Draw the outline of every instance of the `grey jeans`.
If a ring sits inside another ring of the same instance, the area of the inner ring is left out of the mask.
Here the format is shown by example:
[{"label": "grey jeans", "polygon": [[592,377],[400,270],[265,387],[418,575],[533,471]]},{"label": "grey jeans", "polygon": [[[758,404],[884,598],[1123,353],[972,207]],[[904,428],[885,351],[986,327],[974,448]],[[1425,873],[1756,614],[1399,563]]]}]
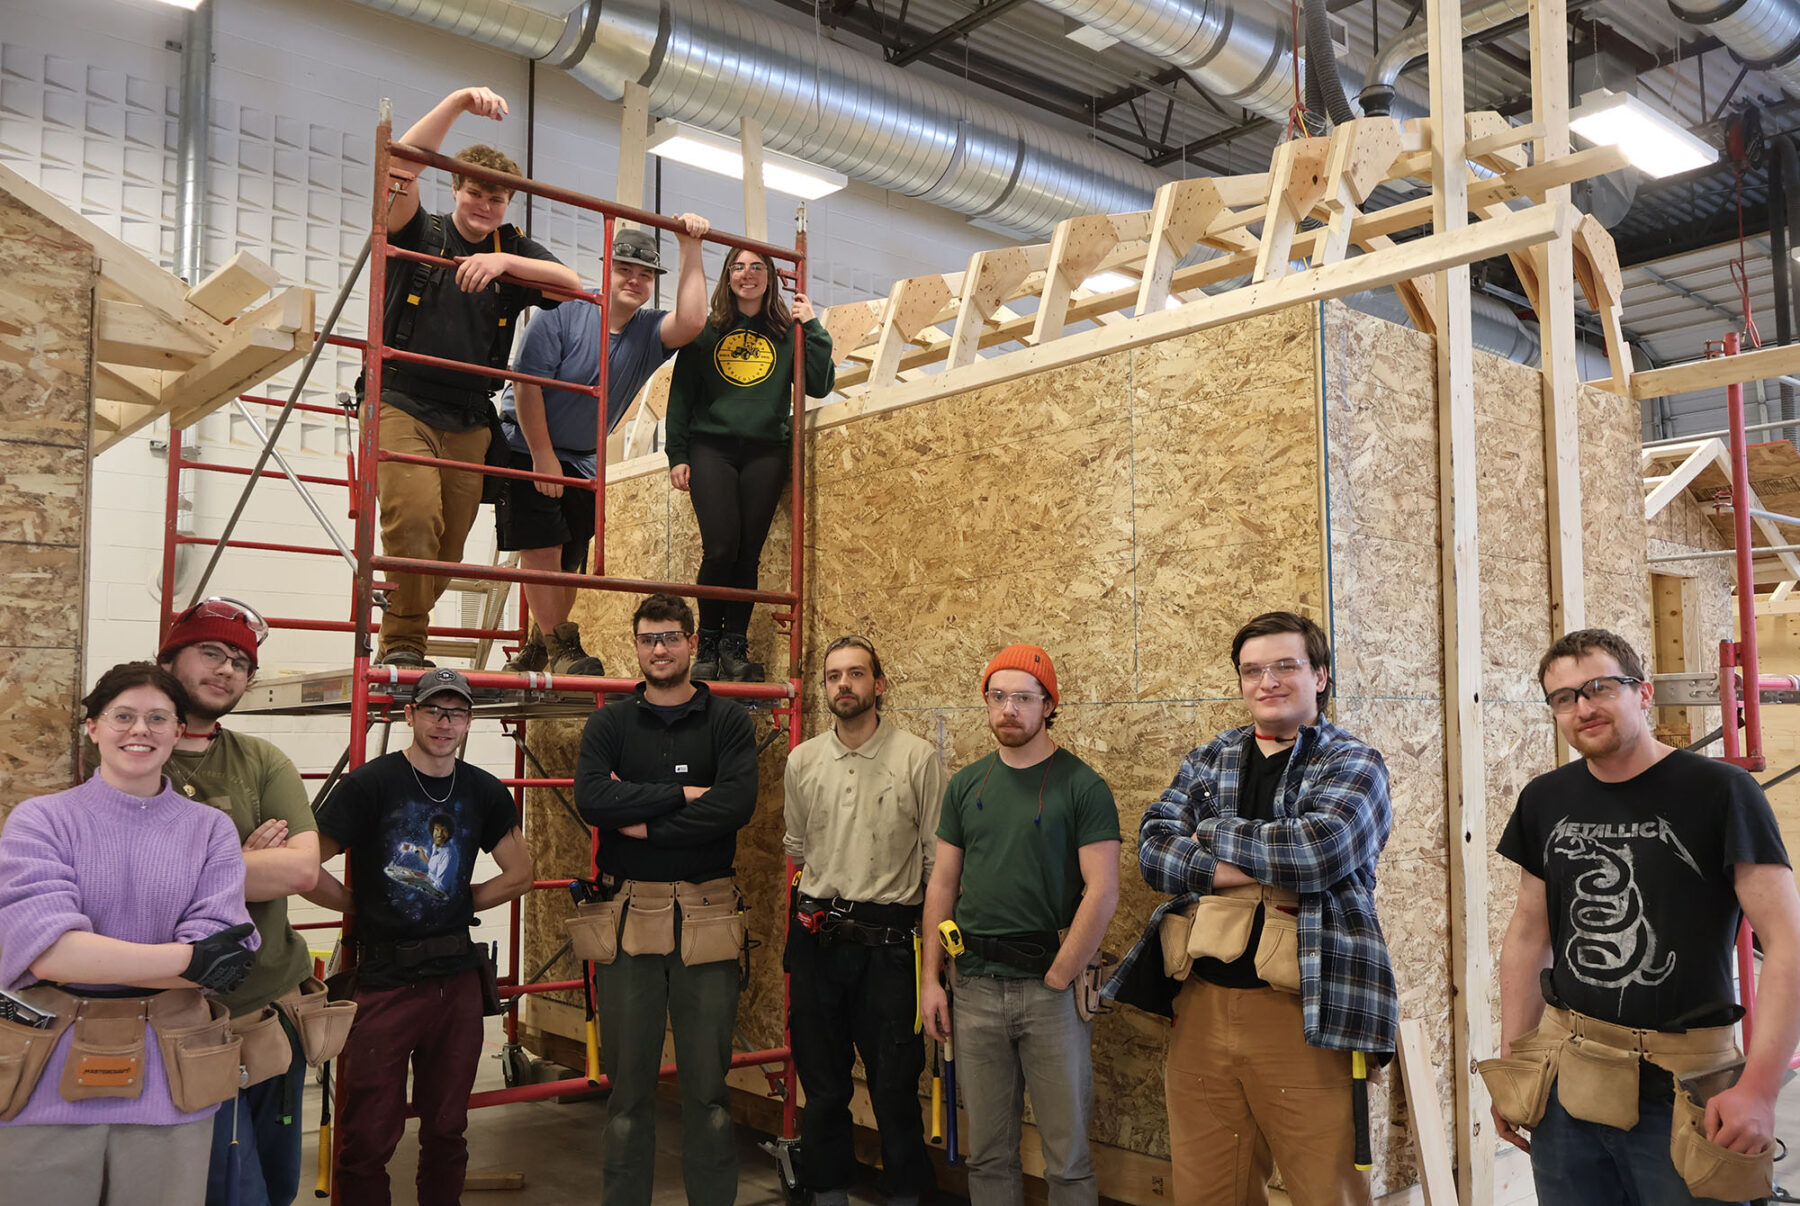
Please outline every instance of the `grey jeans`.
[{"label": "grey jeans", "polygon": [[1091,1025],[1078,1019],[1072,990],[1054,991],[1040,980],[956,976],[953,1003],[953,1036],[957,1078],[969,1120],[968,1160],[970,1200],[973,1206],[1023,1206],[1023,1184],[1019,1153],[1024,1095],[1028,1090],[1040,1139],[1050,1206],[1094,1206],[1098,1198],[1087,1133],[1093,1107]]},{"label": "grey jeans", "polygon": [[197,1121],[171,1125],[109,1124],[75,1125],[21,1125],[0,1127],[0,1170],[4,1170],[6,1200],[72,1206],[201,1206],[205,1199],[208,1161],[214,1123],[211,1114]]}]

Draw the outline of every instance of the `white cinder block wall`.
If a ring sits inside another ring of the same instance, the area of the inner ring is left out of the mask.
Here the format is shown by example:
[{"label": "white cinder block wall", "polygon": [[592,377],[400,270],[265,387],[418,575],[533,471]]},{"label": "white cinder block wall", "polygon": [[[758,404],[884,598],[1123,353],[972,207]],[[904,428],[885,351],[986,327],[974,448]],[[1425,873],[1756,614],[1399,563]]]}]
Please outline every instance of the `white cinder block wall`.
[{"label": "white cinder block wall", "polygon": [[[508,98],[512,117],[500,124],[464,117],[446,142],[446,151],[485,140],[525,163],[527,63],[341,0],[216,0],[206,260],[209,271],[241,247],[272,263],[285,282],[312,286],[322,322],[369,228],[373,137],[380,97],[394,98],[396,134],[456,86],[487,83]],[[172,262],[181,12],[150,0],[0,0],[0,160],[167,267]],[[106,452],[95,473],[87,679],[116,662],[153,654],[159,599],[168,431],[159,425]],[[821,305],[882,295],[898,277],[960,266],[973,251],[998,242],[959,215],[854,182],[810,207],[811,293]],[[537,73],[534,172],[542,179],[594,195],[611,196],[616,184],[620,110],[558,71]],[[248,600],[271,616],[348,618],[350,574],[336,558],[231,551],[221,561],[207,591]],[[311,545],[329,543],[286,481],[263,481],[236,533],[245,540]],[[739,184],[680,165],[662,167],[660,210],[697,209],[725,229],[744,229]],[[244,717],[236,725],[276,740],[304,770],[328,770],[347,741],[345,721]],[[598,217],[538,202],[532,232],[591,281],[597,280],[602,230]],[[343,420],[297,414],[279,448],[299,473],[342,475],[350,439]],[[348,665],[351,637],[278,631],[263,649],[264,674]],[[191,472],[181,484],[183,530],[217,535],[247,479]],[[208,460],[248,466],[261,443],[229,407],[182,434]],[[352,387],[359,365],[333,348],[323,355],[302,397],[323,404]],[[511,773],[510,746],[496,733],[477,733],[471,755],[498,773]],[[210,550],[189,545],[178,564],[177,599],[187,599]],[[352,533],[342,489],[311,488],[348,543]],[[791,242],[793,202],[770,195],[771,240]],[[340,329],[361,335],[368,314],[365,287],[358,281]],[[492,556],[492,512],[484,511],[471,536],[469,558]],[[290,369],[259,391],[284,398],[296,375]],[[447,205],[448,183],[432,182],[427,204]],[[439,623],[459,623],[453,595],[440,606]],[[484,925],[485,937],[505,939],[503,921]],[[516,199],[509,218],[525,225],[523,199]],[[270,423],[275,412],[255,407],[259,422]],[[717,249],[708,254],[709,277],[719,266]]]}]

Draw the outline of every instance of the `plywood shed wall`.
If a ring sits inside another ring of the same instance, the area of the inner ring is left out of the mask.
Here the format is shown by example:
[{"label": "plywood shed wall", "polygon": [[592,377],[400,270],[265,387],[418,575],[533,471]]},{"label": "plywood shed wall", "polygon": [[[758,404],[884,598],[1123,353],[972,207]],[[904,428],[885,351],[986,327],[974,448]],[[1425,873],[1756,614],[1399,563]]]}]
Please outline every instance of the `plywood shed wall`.
[{"label": "plywood shed wall", "polygon": [[99,268],[90,248],[4,194],[0,196],[0,256],[8,266],[8,287],[0,292],[0,819],[22,799],[68,787],[76,774],[74,708],[81,693],[81,649],[85,626],[86,528],[89,510],[94,295]]},{"label": "plywood shed wall", "polygon": [[[1800,613],[1758,615],[1757,628],[1761,672],[1769,674],[1800,674]],[[1762,712],[1767,772],[1757,777],[1766,780],[1800,763],[1800,706],[1765,705]],[[1790,854],[1800,849],[1800,777],[1791,778],[1769,790],[1768,795]]]},{"label": "plywood shed wall", "polygon": [[[991,749],[976,676],[994,650],[1016,639],[1043,644],[1057,661],[1063,701],[1054,735],[1111,783],[1126,836],[1119,911],[1105,946],[1123,953],[1160,899],[1141,880],[1133,851],[1137,822],[1190,748],[1244,719],[1228,654],[1233,631],[1259,610],[1294,607],[1328,624],[1337,647],[1337,720],[1384,751],[1393,772],[1396,824],[1381,867],[1379,901],[1400,980],[1402,1015],[1426,1020],[1440,1070],[1438,1107],[1450,1123],[1449,957],[1433,350],[1428,337],[1331,304],[1302,307],[828,429],[811,435],[805,678],[816,683],[826,642],[845,631],[868,634],[881,649],[891,684],[886,717],[936,743],[952,771]],[[1550,633],[1540,380],[1536,371],[1485,357],[1478,375],[1489,795],[1494,839],[1526,777],[1554,765],[1553,731],[1532,673]],[[1588,390],[1582,400],[1589,616],[1643,642],[1649,631],[1635,404]],[[1167,1023],[1123,1007],[1096,1024],[1094,1139],[1103,1195],[1156,1202],[1155,1162],[1168,1156],[1162,1085]],[[753,971],[739,1014],[748,1042],[776,1046],[781,1035],[781,749],[764,753],[758,815],[740,838],[739,872],[752,898]],[[659,472],[613,484],[608,492],[607,573],[689,581],[700,554],[690,503]],[[528,809],[540,874],[561,876],[586,867],[587,837],[541,792]],[[584,595],[577,609],[587,646],[617,672],[630,672],[629,599]],[[1403,1103],[1384,1089],[1376,1093],[1378,1191],[1416,1181]],[[527,927],[525,964],[534,969],[564,940],[557,917],[536,916]],[[1516,878],[1496,866],[1489,935],[1498,948]],[[764,583],[785,582],[788,545],[784,510],[764,556]],[[575,726],[535,742],[554,772],[573,760]],[[804,732],[814,736],[829,718],[813,691]],[[760,647],[778,676],[783,659],[764,627]]]}]

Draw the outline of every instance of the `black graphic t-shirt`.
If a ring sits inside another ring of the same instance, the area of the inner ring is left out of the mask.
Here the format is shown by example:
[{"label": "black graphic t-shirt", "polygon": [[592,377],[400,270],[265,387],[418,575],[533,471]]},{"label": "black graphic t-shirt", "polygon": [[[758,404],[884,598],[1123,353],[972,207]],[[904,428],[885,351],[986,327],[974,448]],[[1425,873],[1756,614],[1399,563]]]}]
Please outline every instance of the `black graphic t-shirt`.
[{"label": "black graphic t-shirt", "polygon": [[[355,909],[354,931],[359,942],[377,951],[385,944],[466,932],[475,921],[470,886],[477,852],[491,851],[519,821],[512,799],[494,775],[458,760],[452,776],[436,777],[419,774],[401,751],[375,759],[345,776],[317,812],[319,830],[347,850]],[[402,967],[392,958],[366,959],[358,982],[363,987],[389,987],[427,977],[455,974],[474,964],[467,954],[434,958]]]},{"label": "black graphic t-shirt", "polygon": [[1499,853],[1545,882],[1552,941],[1554,987],[1563,1004],[1583,1013],[1627,1026],[1668,1029],[1736,1000],[1730,953],[1740,917],[1732,874],[1733,865],[1790,863],[1771,809],[1759,785],[1741,768],[1678,750],[1628,782],[1608,784],[1593,777],[1585,761],[1575,761],[1527,784],[1498,846]]}]

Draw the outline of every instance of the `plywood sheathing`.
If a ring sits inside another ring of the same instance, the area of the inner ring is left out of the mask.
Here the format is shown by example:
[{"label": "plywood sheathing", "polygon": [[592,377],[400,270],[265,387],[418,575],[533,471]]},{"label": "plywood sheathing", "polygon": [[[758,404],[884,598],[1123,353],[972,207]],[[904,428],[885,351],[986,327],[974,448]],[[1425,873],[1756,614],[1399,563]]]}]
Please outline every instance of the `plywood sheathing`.
[{"label": "plywood sheathing", "polygon": [[[1760,671],[1766,674],[1800,674],[1800,614],[1758,615],[1757,624]],[[1765,707],[1763,711],[1764,748],[1770,774],[1759,777],[1767,779],[1800,763],[1800,710],[1789,707]],[[1790,852],[1800,845],[1800,776],[1770,788],[1767,794]]]},{"label": "plywood sheathing", "polygon": [[[1056,656],[1065,700],[1054,733],[1112,784],[1125,834],[1119,913],[1105,947],[1122,953],[1161,898],[1141,882],[1133,850],[1137,822],[1191,746],[1242,719],[1227,653],[1230,633],[1255,610],[1292,605],[1334,625],[1340,722],[1382,748],[1392,772],[1396,825],[1381,867],[1378,899],[1400,982],[1402,1013],[1426,1023],[1440,1070],[1438,1107],[1450,1119],[1447,883],[1437,562],[1436,435],[1429,338],[1332,305],[1292,310],[811,433],[805,676],[815,688],[824,644],[844,631],[869,634],[881,647],[892,687],[886,717],[936,744],[953,770],[992,749],[975,696],[978,668],[1005,641],[1035,639]],[[1540,406],[1530,371],[1482,358],[1477,437],[1494,467],[1480,479],[1494,598],[1483,619],[1496,690],[1486,774],[1497,825],[1525,776],[1551,766],[1550,725],[1528,681],[1547,631]],[[1096,1143],[1166,1159],[1167,1131],[1160,1090],[1167,1024],[1123,1008],[1095,1027]],[[758,815],[740,839],[739,874],[751,894],[752,978],[740,1008],[745,1036],[758,1045],[778,1040],[782,933],[780,743],[763,755]],[[608,497],[607,573],[689,581],[700,558],[690,501],[657,472],[613,484]],[[584,594],[576,607],[587,645],[619,673],[636,665],[628,639],[631,598]],[[1375,1092],[1378,1191],[1414,1180],[1404,1095],[1390,1085]],[[538,847],[540,873],[561,876],[585,869],[587,849],[560,808],[531,792],[530,824],[559,835],[551,859]],[[787,509],[779,511],[761,572],[766,587],[786,585]],[[532,969],[563,942],[558,901],[553,919],[527,928],[525,962]],[[574,736],[536,725],[539,754],[573,758]],[[778,649],[759,606],[752,645],[779,664]],[[1496,872],[1495,938],[1502,932],[1512,881]],[[829,722],[814,694],[801,721],[807,737]],[[1320,396],[1329,440],[1328,480],[1320,479]],[[1635,482],[1635,444],[1619,475]]]},{"label": "plywood sheathing", "polygon": [[0,292],[0,548],[6,568],[0,572],[0,701],[0,818],[22,799],[67,787],[76,775],[74,714],[80,692],[81,649],[85,628],[85,547],[88,516],[94,298],[98,267],[91,249],[6,195],[0,193],[0,243],[9,271],[9,288]]}]

